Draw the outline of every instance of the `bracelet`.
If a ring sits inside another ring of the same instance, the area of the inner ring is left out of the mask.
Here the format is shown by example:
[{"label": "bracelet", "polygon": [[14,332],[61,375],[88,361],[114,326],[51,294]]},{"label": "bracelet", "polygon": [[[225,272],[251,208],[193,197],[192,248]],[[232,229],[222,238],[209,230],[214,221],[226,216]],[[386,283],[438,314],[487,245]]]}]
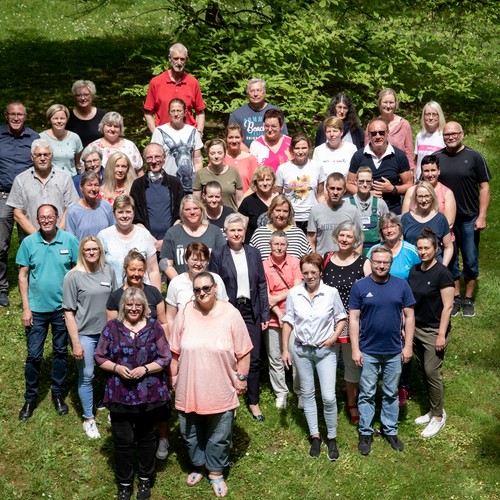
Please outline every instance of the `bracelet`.
[{"label": "bracelet", "polygon": [[237,372],[236,376],[238,380],[243,381],[247,381],[248,377],[248,375],[245,375],[238,373]]},{"label": "bracelet", "polygon": [[118,365],[116,362],[113,369],[113,373],[116,374],[117,374],[117,369]]},{"label": "bracelet", "polygon": [[147,366],[145,365],[143,365],[143,366],[145,370],[145,376],[147,376],[149,372],[149,370]]}]

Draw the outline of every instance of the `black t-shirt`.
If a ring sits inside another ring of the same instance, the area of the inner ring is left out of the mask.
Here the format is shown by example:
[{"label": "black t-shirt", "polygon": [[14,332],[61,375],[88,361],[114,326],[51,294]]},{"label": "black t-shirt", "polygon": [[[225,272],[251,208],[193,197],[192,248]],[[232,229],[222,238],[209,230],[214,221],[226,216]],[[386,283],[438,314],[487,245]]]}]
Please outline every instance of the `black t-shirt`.
[{"label": "black t-shirt", "polygon": [[[144,284],[144,291],[149,307],[149,317],[156,319],[157,317],[157,305],[163,302],[163,297],[157,288],[151,285]],[[113,311],[119,311],[119,304],[124,291],[125,290],[121,287],[110,294],[106,305],[106,309]]]},{"label": "black t-shirt", "polygon": [[73,110],[70,110],[70,116],[66,126],[66,129],[76,133],[80,138],[84,148],[92,142],[104,136],[98,129],[99,124],[106,113],[105,109],[96,108],[96,114],[91,120],[81,120],[75,115]]},{"label": "black t-shirt", "polygon": [[479,184],[483,182],[488,182],[492,177],[485,160],[480,153],[468,147],[464,147],[464,149],[457,153],[449,153],[445,148],[438,152],[440,172],[439,181],[448,188],[452,190],[456,200],[457,212],[457,216],[472,218],[479,214]]},{"label": "black t-shirt", "polygon": [[245,243],[249,244],[251,238],[254,232],[261,224],[259,220],[263,214],[267,213],[268,207],[257,195],[255,192],[253,194],[244,198],[239,208],[238,212],[249,218],[248,228],[246,234]]},{"label": "black t-shirt", "polygon": [[443,307],[441,296],[441,289],[449,287],[454,287],[454,281],[452,276],[448,269],[438,261],[436,264],[426,271],[422,271],[421,264],[415,265],[410,271],[408,282],[416,300],[414,308],[415,312],[415,321],[417,326],[436,328],[440,326],[441,314]]},{"label": "black t-shirt", "polygon": [[231,207],[224,205],[223,204],[223,209],[221,214],[219,218],[217,219],[208,219],[210,224],[212,224],[216,226],[223,231],[224,229],[224,223],[227,216],[233,213],[234,213],[234,211]]}]

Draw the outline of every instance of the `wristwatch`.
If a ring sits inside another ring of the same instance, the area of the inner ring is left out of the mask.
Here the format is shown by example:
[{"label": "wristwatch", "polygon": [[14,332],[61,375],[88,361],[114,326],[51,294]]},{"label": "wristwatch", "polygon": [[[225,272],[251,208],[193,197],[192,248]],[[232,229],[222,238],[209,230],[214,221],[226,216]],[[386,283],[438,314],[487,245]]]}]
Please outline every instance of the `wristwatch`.
[{"label": "wristwatch", "polygon": [[236,376],[240,381],[246,381],[248,379],[248,375],[244,375],[239,373],[237,373]]}]

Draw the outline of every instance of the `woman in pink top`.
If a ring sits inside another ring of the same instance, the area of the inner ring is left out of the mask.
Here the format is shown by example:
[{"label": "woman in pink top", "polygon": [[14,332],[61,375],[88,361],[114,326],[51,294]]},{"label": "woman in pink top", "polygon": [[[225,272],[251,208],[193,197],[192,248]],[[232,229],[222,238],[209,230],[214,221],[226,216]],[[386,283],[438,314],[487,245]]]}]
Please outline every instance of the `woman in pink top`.
[{"label": "woman in pink top", "polygon": [[217,286],[212,275],[203,271],[193,279],[193,291],[195,299],[179,311],[173,326],[171,349],[173,356],[171,373],[176,395],[175,405],[179,415],[180,431],[186,443],[193,470],[187,477],[187,485],[193,487],[207,474],[216,496],[225,497],[228,491],[224,478],[224,471],[228,465],[234,419],[234,410],[240,405],[238,397],[246,392],[252,345],[246,326],[239,312],[230,303],[217,299]]},{"label": "woman in pink top", "polygon": [[[439,157],[435,155],[428,155],[423,158],[421,163],[422,175],[422,180],[430,183],[434,189],[438,200],[438,209],[446,218],[451,229],[454,223],[456,214],[456,203],[454,195],[452,191],[438,181],[440,172],[439,163]],[[413,196],[416,186],[412,186],[407,191],[404,198],[402,208],[402,214],[414,209],[412,202]],[[454,238],[453,233],[451,238]]]},{"label": "woman in pink top", "polygon": [[[411,170],[414,172],[415,167],[411,127],[408,121],[395,113],[399,107],[399,102],[396,93],[393,89],[387,88],[379,92],[377,103],[380,112],[380,116],[387,121],[389,129],[389,141],[391,145],[403,151],[407,156]],[[367,132],[365,132],[365,144],[368,144],[369,140]]]},{"label": "woman in pink top", "polygon": [[224,165],[230,166],[237,169],[243,182],[243,192],[245,193],[249,190],[251,180],[256,169],[259,165],[255,156],[247,151],[242,149],[243,138],[242,130],[239,124],[235,123],[231,123],[226,127],[225,134],[225,138],[227,146],[226,155],[224,159]]},{"label": "woman in pink top", "polygon": [[264,113],[264,135],[253,141],[250,146],[250,153],[256,157],[259,164],[269,166],[276,172],[279,166],[291,159],[289,149],[291,141],[290,137],[280,133],[284,123],[284,116],[281,110],[274,109],[270,109]]}]

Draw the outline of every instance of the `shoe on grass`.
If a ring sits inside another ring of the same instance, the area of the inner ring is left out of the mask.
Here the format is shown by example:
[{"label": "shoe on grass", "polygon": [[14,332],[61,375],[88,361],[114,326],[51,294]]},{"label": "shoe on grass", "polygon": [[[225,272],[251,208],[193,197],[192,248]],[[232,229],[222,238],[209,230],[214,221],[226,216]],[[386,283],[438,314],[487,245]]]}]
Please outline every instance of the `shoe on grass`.
[{"label": "shoe on grass", "polygon": [[360,435],[359,438],[358,446],[358,450],[361,454],[365,456],[369,455],[371,451],[371,447],[373,440],[373,436],[371,435]]},{"label": "shoe on grass", "polygon": [[473,317],[475,316],[475,312],[474,305],[472,299],[466,298],[465,298],[462,303],[462,313],[463,317]]},{"label": "shoe on grass", "polygon": [[451,314],[452,317],[456,317],[462,306],[462,297],[460,296],[455,296],[454,299],[453,306]]},{"label": "shoe on grass", "polygon": [[121,484],[121,482],[118,486],[118,500],[129,500],[132,498],[133,486],[132,484]]},{"label": "shoe on grass", "polygon": [[434,436],[445,426],[446,420],[444,414],[440,421],[436,417],[432,417],[429,423],[423,431],[422,430],[421,436],[425,438],[429,438]]},{"label": "shoe on grass", "polygon": [[169,452],[169,443],[168,439],[164,438],[160,438],[158,448],[156,454],[156,458],[159,460],[166,460],[168,456]]},{"label": "shoe on grass", "polygon": [[151,480],[149,479],[139,478],[139,480],[137,492],[137,497],[136,495],[137,500],[147,500],[151,498]]},{"label": "shoe on grass", "polygon": [[275,403],[277,409],[282,410],[286,409],[287,403],[287,395],[285,394],[286,395],[281,395],[277,396]]},{"label": "shoe on grass", "polygon": [[399,439],[397,435],[384,435],[384,436],[386,440],[391,446],[394,450],[399,451],[403,451],[404,447],[404,446],[403,442]]},{"label": "shoe on grass", "polygon": [[321,453],[321,445],[322,443],[321,438],[315,437],[314,436],[311,440],[311,445],[309,453],[310,457],[315,458],[319,457]]},{"label": "shoe on grass", "polygon": [[326,443],[327,453],[328,459],[331,461],[337,461],[339,458],[339,452],[337,446],[335,437],[331,439],[327,439]]},{"label": "shoe on grass", "polygon": [[[426,425],[431,421],[432,415],[432,411],[429,411],[429,412],[415,419],[415,423],[418,425]],[[445,420],[446,418],[446,413],[443,407],[443,416]]]},{"label": "shoe on grass", "polygon": [[97,439],[101,437],[96,425],[96,423],[94,419],[90,420],[85,420],[83,423],[83,428],[86,434],[89,439]]}]

